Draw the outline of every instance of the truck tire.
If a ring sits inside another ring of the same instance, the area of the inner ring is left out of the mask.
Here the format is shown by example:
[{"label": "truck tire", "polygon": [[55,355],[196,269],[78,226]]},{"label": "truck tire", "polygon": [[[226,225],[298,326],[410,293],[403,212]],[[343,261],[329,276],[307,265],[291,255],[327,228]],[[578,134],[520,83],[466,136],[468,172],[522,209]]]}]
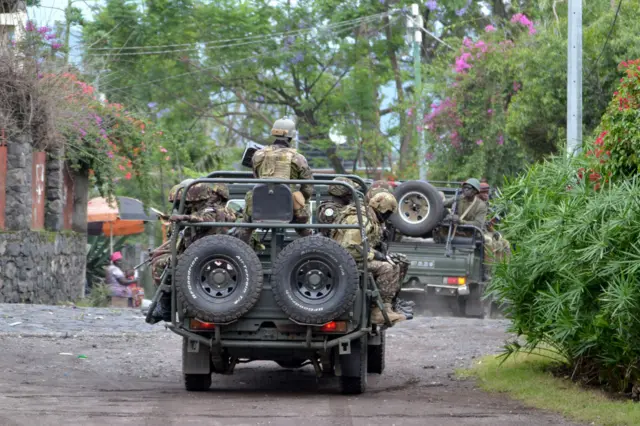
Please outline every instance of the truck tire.
[{"label": "truck tire", "polygon": [[422,237],[434,229],[443,218],[444,211],[443,200],[435,187],[428,183],[423,181],[408,181],[400,185],[395,189],[394,194],[398,202],[398,212],[391,216],[391,221],[394,227],[404,235],[411,237]]},{"label": "truck tire", "polygon": [[209,390],[212,382],[211,374],[184,374],[184,378],[185,390],[190,391],[201,392]]},{"label": "truck tire", "polygon": [[380,333],[381,345],[368,345],[368,350],[367,373],[382,374],[385,368],[385,348],[386,340],[385,335],[386,333],[383,329]]},{"label": "truck tire", "polygon": [[368,362],[367,341],[367,334],[359,339],[351,340],[351,353],[348,355],[339,355],[342,374],[340,377],[340,389],[342,394],[361,394],[366,391],[367,381]]},{"label": "truck tire", "polygon": [[288,245],[278,256],[273,265],[273,272],[271,278],[271,286],[276,303],[291,319],[304,324],[321,325],[331,321],[343,314],[353,306],[359,287],[359,274],[355,260],[343,247],[333,240],[320,236],[311,236],[297,239]]},{"label": "truck tire", "polygon": [[185,316],[198,318],[203,321],[217,323],[227,323],[238,319],[252,308],[258,300],[263,284],[263,273],[261,264],[255,252],[246,244],[237,238],[225,235],[213,235],[201,238],[189,246],[180,257],[177,267],[176,286],[178,301]]}]

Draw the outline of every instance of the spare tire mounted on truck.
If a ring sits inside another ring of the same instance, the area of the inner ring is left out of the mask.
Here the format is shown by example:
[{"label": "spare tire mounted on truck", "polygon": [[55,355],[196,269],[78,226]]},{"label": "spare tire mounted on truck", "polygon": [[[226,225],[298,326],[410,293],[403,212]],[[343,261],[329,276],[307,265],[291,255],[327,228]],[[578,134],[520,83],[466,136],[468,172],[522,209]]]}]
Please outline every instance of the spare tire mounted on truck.
[{"label": "spare tire mounted on truck", "polygon": [[421,181],[409,181],[401,184],[395,189],[394,194],[398,202],[398,212],[391,216],[391,221],[394,227],[405,236],[414,237],[423,237],[428,233],[434,229],[443,218],[444,208],[442,199],[436,188],[427,182]]}]

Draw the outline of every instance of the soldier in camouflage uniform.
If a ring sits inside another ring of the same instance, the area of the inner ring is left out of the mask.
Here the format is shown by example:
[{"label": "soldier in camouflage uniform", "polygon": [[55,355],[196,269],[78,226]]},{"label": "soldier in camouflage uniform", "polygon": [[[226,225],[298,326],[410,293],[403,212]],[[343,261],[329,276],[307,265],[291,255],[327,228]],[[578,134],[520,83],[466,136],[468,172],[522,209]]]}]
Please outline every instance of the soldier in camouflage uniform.
[{"label": "soldier in camouflage uniform", "polygon": [[[255,152],[252,159],[252,165],[254,177],[260,179],[297,179],[312,180],[313,176],[305,157],[290,146],[291,142],[296,136],[295,122],[287,118],[276,120],[272,128],[271,133],[275,138],[273,145],[266,147]],[[298,191],[293,192],[294,204],[293,218],[292,223],[302,224],[307,223],[310,217],[308,203],[313,191],[313,185],[301,185]],[[244,222],[251,223],[252,209],[252,191],[249,191],[245,198],[246,204],[244,218]],[[249,244],[254,230],[250,228],[239,228],[238,237]],[[311,229],[295,229],[300,236],[311,235]]]},{"label": "soldier in camouflage uniform", "polygon": [[[341,210],[348,205],[352,203],[353,199],[353,194],[348,189],[343,186],[335,185],[329,185],[328,192],[331,196],[331,200],[324,201],[319,206],[317,212],[317,217],[318,223],[325,224],[332,224]],[[358,187],[357,183],[350,179],[345,177],[338,177],[333,180],[350,184],[354,188]],[[330,237],[332,230],[330,229],[323,229],[320,231],[325,237]]]},{"label": "soldier in camouflage uniform", "polygon": [[[362,215],[364,223],[364,232],[369,244],[369,253],[363,253],[363,242],[360,230],[352,229],[337,229],[333,231],[332,238],[343,246],[354,258],[358,263],[362,262],[363,256],[367,256],[368,268],[375,279],[385,306],[385,311],[392,323],[406,320],[405,316],[392,310],[392,300],[400,288],[399,275],[399,267],[390,258],[374,248],[378,245],[382,237],[382,225],[397,208],[395,197],[388,193],[378,193],[368,201],[368,208],[363,208]],[[358,220],[356,207],[352,204],[344,208],[336,219],[335,224],[357,224]],[[372,322],[376,324],[384,324],[384,318],[380,309],[376,306],[372,311]]]},{"label": "soldier in camouflage uniform", "polygon": [[[212,186],[204,183],[199,183],[190,187],[186,195],[186,207],[190,209],[191,214],[175,215],[170,216],[172,221],[196,222],[235,222],[236,217],[233,211],[225,206],[229,198],[229,194],[227,185],[223,183],[217,183]],[[223,233],[227,233],[230,228],[220,228],[190,227],[185,231],[184,244],[186,248],[195,241],[207,235],[211,235]]]},{"label": "soldier in camouflage uniform", "polygon": [[[219,183],[213,186],[203,183],[199,183],[190,187],[185,198],[184,214],[180,215],[175,214],[170,217],[171,222],[181,221],[188,222],[235,222],[235,214],[225,206],[229,196],[227,185]],[[188,227],[178,236],[177,247],[178,257],[191,244],[198,239],[208,235],[227,232],[228,228],[208,228]],[[152,274],[155,284],[159,286],[162,274],[171,261],[171,252],[170,241],[168,241],[152,252]],[[161,320],[170,321],[170,295],[165,292],[152,317],[154,323]],[[192,180],[187,180],[176,186],[170,191],[169,201],[172,203],[181,197],[183,188]]]},{"label": "soldier in camouflage uniform", "polygon": [[371,199],[374,196],[378,193],[383,192],[393,193],[394,189],[393,185],[391,185],[388,181],[382,180],[377,180],[372,183],[367,192],[366,195],[367,200]]}]

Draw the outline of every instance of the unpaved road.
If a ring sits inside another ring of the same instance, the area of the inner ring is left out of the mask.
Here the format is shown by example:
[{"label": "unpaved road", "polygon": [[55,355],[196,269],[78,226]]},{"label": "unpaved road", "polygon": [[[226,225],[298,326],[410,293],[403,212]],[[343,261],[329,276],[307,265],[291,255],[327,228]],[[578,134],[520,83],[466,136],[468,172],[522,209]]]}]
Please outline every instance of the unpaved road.
[{"label": "unpaved road", "polygon": [[478,356],[498,351],[506,336],[506,321],[419,317],[388,330],[387,368],[382,376],[370,375],[368,393],[355,397],[340,396],[335,378],[315,379],[312,367],[295,371],[282,369],[273,363],[265,362],[240,365],[233,376],[215,376],[209,393],[186,393],[181,382],[180,339],[160,326],[147,326],[139,314],[131,310],[87,309],[16,305],[0,305],[0,425],[174,425],[195,424],[218,425],[443,425],[572,425],[557,416],[530,409],[499,395],[490,395],[476,389],[472,381],[457,381],[452,376],[454,369],[470,365]]}]

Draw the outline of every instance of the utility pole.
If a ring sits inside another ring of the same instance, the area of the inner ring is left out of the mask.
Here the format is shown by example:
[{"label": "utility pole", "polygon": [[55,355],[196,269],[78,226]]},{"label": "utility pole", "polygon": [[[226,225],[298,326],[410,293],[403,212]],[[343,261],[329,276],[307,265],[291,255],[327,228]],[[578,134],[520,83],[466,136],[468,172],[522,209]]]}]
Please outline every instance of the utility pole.
[{"label": "utility pole", "polygon": [[414,2],[411,6],[411,17],[408,22],[408,27],[414,29],[413,40],[414,79],[414,94],[415,116],[415,141],[418,152],[419,174],[419,179],[426,180],[427,169],[426,158],[426,153],[424,141],[424,131],[420,132],[419,128],[423,123],[423,114],[422,99],[421,56],[422,35],[423,19],[419,12],[419,5]]},{"label": "utility pole", "polygon": [[581,150],[582,143],[582,0],[569,0],[568,23],[568,69],[567,92],[567,155],[572,156]]}]

